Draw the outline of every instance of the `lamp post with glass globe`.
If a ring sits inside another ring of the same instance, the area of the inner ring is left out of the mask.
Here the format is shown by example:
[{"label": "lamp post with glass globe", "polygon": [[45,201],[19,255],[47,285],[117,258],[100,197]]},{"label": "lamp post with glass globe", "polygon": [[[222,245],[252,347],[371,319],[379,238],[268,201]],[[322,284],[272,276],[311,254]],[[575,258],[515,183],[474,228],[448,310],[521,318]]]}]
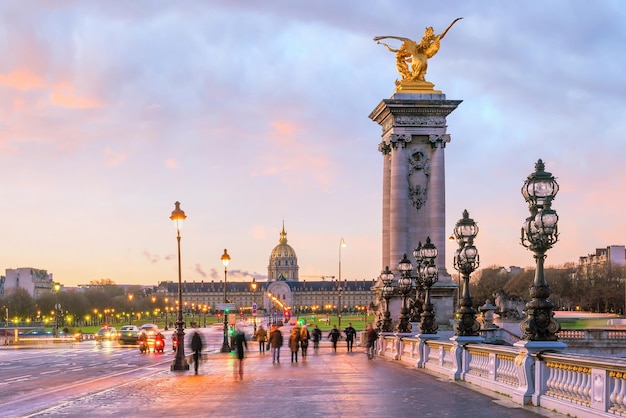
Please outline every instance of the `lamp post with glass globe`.
[{"label": "lamp post with glass globe", "polygon": [[[224,309],[223,339],[223,344],[220,352],[230,352],[230,347],[228,341],[228,309]],[[224,266],[224,304],[228,303],[227,294],[227,267],[231,258],[227,252],[227,249],[224,249],[224,253],[221,257],[221,260]]]},{"label": "lamp post with glass globe", "polygon": [[474,309],[469,287],[470,274],[477,269],[479,265],[479,259],[478,252],[473,242],[478,232],[478,228],[474,220],[470,218],[467,210],[464,210],[462,219],[455,224],[454,234],[460,248],[455,252],[454,261],[454,267],[462,276],[463,289],[458,311],[457,312],[457,321],[455,325],[456,336],[467,337],[479,337],[480,325],[476,319],[476,310]]},{"label": "lamp post with glass globe", "polygon": [[177,343],[176,356],[174,361],[171,366],[171,371],[180,371],[189,370],[189,365],[186,360],[184,352],[184,325],[182,309],[183,308],[182,297],[182,285],[181,262],[181,252],[180,248],[181,236],[180,232],[182,228],[186,216],[184,212],[180,207],[180,202],[176,201],[175,204],[175,208],[171,213],[170,219],[173,221],[177,232],[178,268],[178,314],[176,324],[176,333]]},{"label": "lamp post with glass globe", "polygon": [[546,257],[546,253],[558,240],[558,215],[551,207],[552,202],[559,190],[559,186],[552,174],[545,171],[544,162],[540,158],[535,165],[535,172],[529,175],[522,188],[522,194],[529,205],[530,216],[525,220],[521,230],[521,244],[533,252],[536,263],[536,269],[533,284],[530,289],[531,300],[526,304],[526,317],[520,324],[520,328],[524,334],[524,339],[532,341],[558,341],[557,333],[560,329],[560,324],[554,318],[553,303],[548,300],[550,290],[544,274],[544,261]]},{"label": "lamp post with glass globe", "polygon": [[398,281],[397,288],[401,295],[402,299],[402,305],[400,311],[399,321],[397,327],[397,331],[400,333],[409,333],[411,330],[411,325],[409,321],[408,314],[409,308],[408,310],[407,302],[408,296],[412,289],[412,278],[411,274],[413,267],[411,263],[408,259],[406,253],[405,253],[398,266],[401,275]]},{"label": "lamp post with glass globe", "polygon": [[414,252],[414,256],[418,262],[418,280],[425,293],[423,303],[420,323],[419,327],[422,334],[436,334],[438,327],[435,321],[435,316],[430,294],[431,287],[438,281],[438,269],[435,264],[435,259],[438,255],[438,251],[435,245],[431,241],[428,236],[426,242],[422,247],[421,242]]},{"label": "lamp post with glass globe", "polygon": [[392,322],[391,318],[391,314],[389,310],[389,301],[392,295],[394,290],[391,284],[394,278],[394,274],[390,270],[387,265],[385,269],[381,274],[381,279],[383,283],[381,294],[385,301],[385,310],[381,328],[381,332],[392,332],[393,330]]}]

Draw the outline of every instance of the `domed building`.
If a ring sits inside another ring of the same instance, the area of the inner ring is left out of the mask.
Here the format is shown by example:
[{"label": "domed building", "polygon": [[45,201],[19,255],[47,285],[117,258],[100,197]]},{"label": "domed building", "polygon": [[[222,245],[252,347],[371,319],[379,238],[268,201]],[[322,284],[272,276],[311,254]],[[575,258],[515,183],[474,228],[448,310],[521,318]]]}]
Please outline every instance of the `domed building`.
[{"label": "domed building", "polygon": [[[320,280],[308,281],[299,279],[299,268],[296,253],[292,246],[288,244],[284,221],[279,236],[279,243],[272,250],[269,258],[267,282],[255,279],[251,282],[227,281],[227,297],[229,302],[236,304],[236,310],[243,317],[249,318],[252,314],[261,317],[266,316],[270,322],[286,321],[290,318],[306,315],[336,315],[340,303],[344,313],[365,313],[376,297],[371,289],[376,279],[350,280],[344,279],[340,287],[334,276],[320,276]],[[224,301],[224,281],[190,282],[184,281],[182,285],[183,303],[193,310],[205,313],[216,313],[215,307]],[[173,303],[177,299],[178,283],[171,281],[158,283],[157,291]]]},{"label": "domed building", "polygon": [[285,231],[283,221],[283,227],[280,236],[279,244],[272,250],[269,261],[268,270],[268,282],[281,281],[298,281],[298,272],[299,268],[297,262],[297,257],[295,251],[287,242],[287,234]]}]

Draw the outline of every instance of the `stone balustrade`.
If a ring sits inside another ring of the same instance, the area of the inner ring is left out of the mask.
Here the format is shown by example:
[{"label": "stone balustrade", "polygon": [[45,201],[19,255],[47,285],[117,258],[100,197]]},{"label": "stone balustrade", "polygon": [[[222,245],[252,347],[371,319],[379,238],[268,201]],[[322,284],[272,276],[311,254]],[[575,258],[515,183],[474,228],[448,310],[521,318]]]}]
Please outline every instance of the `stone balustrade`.
[{"label": "stone balustrade", "polygon": [[[479,387],[510,396],[513,401],[522,405],[530,404],[578,417],[605,417],[626,416],[626,359],[595,357],[570,353],[523,349],[517,346],[507,346],[438,339],[423,339],[419,336],[404,336],[385,332],[377,342],[378,354],[450,379],[464,381]],[[578,335],[581,330],[574,330],[578,339],[585,338],[584,332]]]}]

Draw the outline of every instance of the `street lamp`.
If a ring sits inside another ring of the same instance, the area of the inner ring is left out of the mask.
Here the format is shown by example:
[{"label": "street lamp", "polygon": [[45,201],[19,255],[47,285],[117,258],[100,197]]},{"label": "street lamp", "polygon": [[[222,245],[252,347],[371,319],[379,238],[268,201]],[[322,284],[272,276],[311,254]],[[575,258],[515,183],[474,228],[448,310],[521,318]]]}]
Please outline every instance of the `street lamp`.
[{"label": "street lamp", "polygon": [[398,266],[401,276],[398,280],[397,286],[402,298],[402,305],[400,311],[399,321],[397,327],[397,331],[400,333],[409,333],[411,330],[411,324],[409,323],[407,302],[408,296],[412,289],[413,288],[411,272],[413,269],[412,263],[408,260],[406,253],[405,253]]},{"label": "street lamp", "polygon": [[338,312],[338,329],[341,329],[342,303],[341,299],[342,295],[342,291],[341,270],[341,256],[342,248],[345,248],[347,244],[342,237],[339,244],[339,254],[338,283],[338,304],[337,308]]},{"label": "street lamp", "polygon": [[251,288],[253,292],[253,305],[252,309],[253,321],[253,331],[255,335],[257,331],[256,314],[256,308],[257,310],[256,301],[256,296],[257,284],[255,279],[254,277],[251,283]]},{"label": "street lamp", "polygon": [[478,268],[479,264],[479,258],[477,249],[472,243],[478,232],[478,228],[473,219],[469,218],[468,210],[464,210],[462,219],[455,224],[454,235],[460,248],[455,252],[454,261],[454,268],[462,275],[463,283],[463,292],[457,313],[457,321],[455,325],[456,336],[479,336],[480,325],[476,319],[476,311],[473,306],[472,299],[470,294],[469,285],[470,274]]},{"label": "street lamp", "polygon": [[433,305],[431,301],[430,294],[431,287],[438,281],[438,269],[435,263],[435,259],[438,255],[438,251],[435,245],[431,241],[428,236],[424,245],[418,245],[413,254],[418,264],[418,279],[420,286],[425,289],[420,324],[420,330],[422,334],[436,334],[438,327],[435,321],[435,316],[433,310]]},{"label": "street lamp", "polygon": [[381,279],[384,285],[382,289],[382,296],[385,300],[385,309],[384,318],[382,324],[381,332],[392,332],[393,330],[392,322],[391,318],[391,314],[389,310],[389,301],[393,293],[393,288],[391,284],[394,278],[394,274],[390,270],[387,265],[385,269],[381,274]]},{"label": "street lamp", "polygon": [[[227,267],[231,258],[227,252],[227,249],[224,249],[224,253],[221,257],[221,260],[224,266],[224,304],[228,303],[227,296]],[[221,352],[230,352],[230,349],[228,341],[228,330],[227,309],[224,309],[223,346],[222,344]]]},{"label": "street lamp", "polygon": [[[59,294],[61,287],[60,283],[56,282],[55,282],[53,286],[53,287],[55,294],[55,323],[53,335],[58,337],[59,323],[59,314],[61,311],[61,307],[59,303]],[[7,309],[7,322],[8,320],[8,307]]]},{"label": "street lamp", "polygon": [[182,285],[181,262],[181,255],[180,244],[181,238],[180,231],[186,218],[184,211],[180,207],[180,202],[176,201],[175,204],[175,208],[171,213],[170,219],[174,222],[176,228],[177,234],[178,266],[178,315],[176,323],[176,329],[177,343],[176,356],[174,361],[171,366],[171,371],[182,371],[189,370],[189,365],[186,360],[184,352],[184,332],[183,328],[184,324],[182,310]]},{"label": "street lamp", "polygon": [[132,301],[134,297],[134,295],[132,294],[128,294],[129,306],[129,311],[130,325],[132,325],[132,316],[133,318],[132,309]]},{"label": "street lamp", "polygon": [[521,230],[521,244],[533,252],[536,263],[536,270],[533,284],[530,289],[531,300],[526,304],[526,317],[520,324],[520,328],[524,334],[524,339],[535,341],[558,341],[557,334],[561,328],[559,322],[554,319],[553,303],[548,300],[550,290],[544,274],[544,261],[546,257],[546,253],[558,240],[558,215],[551,207],[551,203],[560,188],[551,173],[544,171],[545,166],[540,158],[535,165],[535,172],[530,174],[524,183],[521,191],[526,201],[529,205],[530,217],[526,218]]},{"label": "street lamp", "polygon": [[165,297],[164,299],[165,305],[164,310],[165,308],[165,313],[166,317],[164,330],[168,331],[168,312],[169,308],[168,306],[169,298]]}]

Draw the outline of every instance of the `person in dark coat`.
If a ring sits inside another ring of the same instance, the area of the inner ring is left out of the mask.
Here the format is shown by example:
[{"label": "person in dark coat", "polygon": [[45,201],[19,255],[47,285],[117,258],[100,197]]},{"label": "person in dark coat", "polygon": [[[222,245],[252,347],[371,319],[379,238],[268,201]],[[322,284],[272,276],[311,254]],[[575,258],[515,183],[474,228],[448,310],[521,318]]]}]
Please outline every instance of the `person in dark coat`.
[{"label": "person in dark coat", "polygon": [[319,348],[319,342],[321,341],[322,337],[322,333],[318,326],[316,324],[315,327],[311,333],[313,342],[314,344],[314,350],[316,354]]},{"label": "person in dark coat", "polygon": [[336,326],[337,325],[333,325],[333,329],[329,332],[328,337],[331,341],[332,342],[333,352],[337,353],[337,343],[340,337],[340,334]]},{"label": "person in dark coat", "polygon": [[244,351],[248,349],[246,340],[245,335],[238,327],[233,338],[233,342],[237,354],[238,362],[238,367],[235,372],[235,378],[238,374],[240,379],[243,380],[243,369]]},{"label": "person in dark coat", "polygon": [[194,369],[196,376],[198,373],[199,364],[201,357],[201,353],[203,346],[202,340],[199,333],[196,331],[193,335],[191,341],[191,347],[193,354]]},{"label": "person in dark coat", "polygon": [[346,336],[347,350],[349,352],[353,351],[353,344],[354,340],[356,337],[356,331],[354,327],[353,328],[351,322],[350,324],[349,322],[348,327],[345,328],[344,332]]},{"label": "person in dark coat", "polygon": [[272,351],[273,357],[273,363],[280,363],[280,348],[283,343],[283,338],[282,333],[274,323],[271,330],[269,339]]},{"label": "person in dark coat", "polygon": [[263,354],[265,353],[266,344],[267,338],[267,333],[263,326],[261,325],[258,329],[255,335],[256,341],[258,341],[259,345],[259,352]]}]

